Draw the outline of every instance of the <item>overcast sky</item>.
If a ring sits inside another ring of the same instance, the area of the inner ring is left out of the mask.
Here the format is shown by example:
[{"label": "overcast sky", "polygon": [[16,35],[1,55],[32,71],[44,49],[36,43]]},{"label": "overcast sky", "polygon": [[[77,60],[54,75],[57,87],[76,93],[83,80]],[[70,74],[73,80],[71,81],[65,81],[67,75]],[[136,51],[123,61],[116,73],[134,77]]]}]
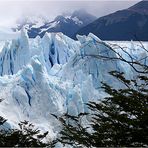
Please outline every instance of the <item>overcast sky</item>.
[{"label": "overcast sky", "polygon": [[98,17],[108,14],[115,11],[130,7],[131,6],[139,1],[141,0],[113,0],[115,1],[110,0],[106,1],[107,0],[87,1],[81,0],[83,1],[75,0],[76,1],[68,0],[67,1],[61,0],[57,0],[59,1],[53,0],[55,1],[47,0],[22,0],[0,0],[0,26],[9,26],[15,23],[15,21],[19,18],[23,16],[43,15],[50,19],[63,12],[69,12],[73,11],[77,9],[85,9],[90,13]]}]

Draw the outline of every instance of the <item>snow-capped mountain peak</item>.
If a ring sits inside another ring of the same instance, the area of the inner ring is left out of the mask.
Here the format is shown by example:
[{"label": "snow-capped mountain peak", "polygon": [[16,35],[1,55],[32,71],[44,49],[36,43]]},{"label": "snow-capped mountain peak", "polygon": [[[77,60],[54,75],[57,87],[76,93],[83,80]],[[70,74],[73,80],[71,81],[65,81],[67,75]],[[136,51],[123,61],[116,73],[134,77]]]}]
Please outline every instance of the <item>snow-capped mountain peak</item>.
[{"label": "snow-capped mountain peak", "polygon": [[96,19],[96,17],[90,14],[85,11],[81,10],[77,10],[79,11],[75,11],[71,14],[65,14],[57,16],[53,21],[50,21],[46,19],[43,17],[34,17],[34,19],[27,17],[29,18],[19,19],[22,21],[18,21],[18,27],[14,30],[19,30],[23,27],[24,27],[28,30],[28,34],[30,38],[34,38],[39,35],[41,37],[43,37],[46,32],[62,32],[66,35],[70,37],[74,37],[72,36],[82,27],[90,23]]}]

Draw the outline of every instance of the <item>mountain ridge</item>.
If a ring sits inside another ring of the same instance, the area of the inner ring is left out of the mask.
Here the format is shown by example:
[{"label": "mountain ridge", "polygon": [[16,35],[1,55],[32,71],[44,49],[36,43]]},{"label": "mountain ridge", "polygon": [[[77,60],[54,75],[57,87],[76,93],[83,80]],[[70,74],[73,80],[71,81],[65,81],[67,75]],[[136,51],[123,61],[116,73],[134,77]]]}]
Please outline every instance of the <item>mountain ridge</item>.
[{"label": "mountain ridge", "polygon": [[[148,39],[148,28],[147,30],[148,22],[148,1],[142,1],[127,9],[121,10],[120,10],[105,16],[99,18],[93,22],[80,29],[75,35],[74,37],[78,34],[82,35],[86,35],[90,32],[94,33],[96,35],[100,38],[104,40],[140,40],[147,41]],[[142,9],[143,5],[145,9]]]},{"label": "mountain ridge", "polygon": [[74,11],[72,14],[63,15],[59,15],[52,21],[50,21],[43,19],[43,23],[42,21],[42,17],[41,20],[38,24],[38,22],[27,22],[27,18],[22,24],[20,23],[18,23],[18,27],[17,27],[13,30],[20,30],[24,27],[28,30],[28,34],[30,38],[34,38],[39,35],[41,37],[43,37],[46,32],[61,32],[70,37],[74,36],[75,33],[82,27],[87,25],[91,22],[92,22],[96,19],[97,19],[96,17],[88,13],[84,10],[80,10],[82,9]]}]

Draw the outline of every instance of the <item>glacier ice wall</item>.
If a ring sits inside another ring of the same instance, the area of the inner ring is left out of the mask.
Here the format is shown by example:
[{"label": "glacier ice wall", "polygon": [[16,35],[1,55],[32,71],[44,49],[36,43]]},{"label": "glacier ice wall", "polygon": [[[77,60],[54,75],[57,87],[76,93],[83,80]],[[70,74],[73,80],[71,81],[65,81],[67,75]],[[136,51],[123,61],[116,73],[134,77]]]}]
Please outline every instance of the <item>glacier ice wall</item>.
[{"label": "glacier ice wall", "polygon": [[[4,99],[0,104],[0,115],[7,119],[10,125],[17,126],[18,121],[28,120],[39,126],[42,129],[51,131],[51,138],[58,131],[59,125],[51,115],[52,114],[60,115],[66,112],[76,115],[81,112],[89,112],[85,104],[89,101],[101,99],[106,95],[100,88],[102,81],[120,87],[120,84],[112,77],[107,73],[113,70],[122,71],[128,74],[132,71],[127,65],[117,60],[110,60],[107,58],[117,58],[116,54],[112,49],[110,45],[102,41],[91,33],[87,36],[77,36],[79,41],[75,41],[66,36],[61,33],[47,33],[43,38],[37,37],[34,39],[29,39],[25,30],[22,30],[20,37],[17,39],[7,41],[0,54],[0,99]],[[133,50],[128,51],[136,58],[145,56],[144,52],[140,52],[140,56],[137,56],[140,49],[137,45],[136,49],[133,43],[128,44]],[[119,50],[119,51],[125,58],[129,58],[126,54]]]},{"label": "glacier ice wall", "polygon": [[8,74],[12,74],[12,75],[20,70],[23,66],[28,64],[30,57],[29,43],[28,38],[26,34],[26,31],[22,31],[21,34],[20,38],[12,40],[12,41],[6,43],[0,54],[0,75],[2,76]]},{"label": "glacier ice wall", "polygon": [[52,66],[56,63],[59,64],[63,64],[67,62],[71,55],[73,55],[79,48],[79,43],[78,43],[66,36],[61,33],[54,34],[56,33],[47,34],[41,39],[38,37],[34,39],[30,40],[28,38],[27,31],[23,29],[19,38],[11,41],[6,42],[5,45],[0,53],[0,74],[1,76],[6,75],[11,75],[15,74],[21,69],[29,63],[31,59],[34,55],[41,55],[43,60],[42,61],[46,66],[47,70],[49,71]]},{"label": "glacier ice wall", "polygon": [[81,47],[79,53],[78,53],[71,57],[71,58],[67,64],[63,67],[62,74],[61,74],[63,79],[69,79],[76,83],[76,84],[79,83],[84,80],[90,75],[92,77],[92,81],[95,88],[97,88],[101,86],[101,82],[105,82],[110,84],[114,83],[114,87],[117,83],[118,86],[118,82],[108,73],[111,71],[123,71],[123,67],[121,65],[119,60],[117,60],[117,56],[113,49],[104,42],[99,39],[94,35],[90,33],[87,37],[85,36],[77,36],[77,37],[81,44]]}]

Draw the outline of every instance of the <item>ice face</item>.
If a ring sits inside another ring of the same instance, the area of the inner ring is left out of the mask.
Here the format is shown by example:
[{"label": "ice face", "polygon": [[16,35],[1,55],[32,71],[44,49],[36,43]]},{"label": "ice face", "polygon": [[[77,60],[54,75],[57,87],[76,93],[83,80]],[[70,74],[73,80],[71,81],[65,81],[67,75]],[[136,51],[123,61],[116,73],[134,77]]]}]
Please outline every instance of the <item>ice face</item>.
[{"label": "ice face", "polygon": [[[115,86],[116,85],[115,82],[116,82],[109,74],[110,71],[123,71],[123,68],[120,63],[118,59],[117,61],[117,56],[113,49],[94,35],[93,34],[89,34],[86,38],[86,36],[77,36],[79,40],[81,43],[80,53],[74,55],[64,67],[62,71],[62,77],[65,79],[69,78],[69,79],[74,81],[76,84],[79,83],[84,80],[90,75],[92,76],[92,82],[95,88],[97,88],[101,86],[101,82],[107,82],[111,85],[113,81]],[[114,59],[116,59],[115,60],[111,60]]]},{"label": "ice face", "polygon": [[28,36],[26,30],[22,29],[20,37],[11,41],[7,42],[6,43],[2,50],[0,54],[0,74],[1,76],[9,74],[10,75],[16,74],[17,72],[29,63],[31,59],[34,55],[38,55],[42,56],[42,61],[46,66],[48,72],[52,66],[57,63],[58,64],[65,64],[69,59],[79,48],[79,44],[73,40],[68,37],[67,37],[61,33],[53,34],[55,33],[46,33],[46,35],[41,39],[38,37],[29,41]]},{"label": "ice face", "polygon": [[[85,107],[84,103],[88,101],[89,97],[94,98],[97,93],[95,95],[95,91],[91,83],[91,78],[83,82],[82,86],[73,84],[71,81],[63,81],[56,76],[52,76],[48,74],[45,66],[41,63],[41,59],[38,55],[31,58],[31,63],[26,66],[20,71],[16,74],[12,76],[7,76],[1,77],[0,82],[0,90],[1,88],[0,98],[5,98],[0,104],[0,113],[3,117],[8,119],[8,123],[11,124],[16,127],[18,122],[24,120],[28,120],[32,122],[36,125],[45,130],[45,129],[49,128],[52,133],[56,133],[59,129],[59,125],[55,118],[51,116],[51,113],[59,116],[63,114],[61,113],[67,112],[71,113],[75,115],[88,110]],[[85,91],[89,92],[86,94]],[[89,91],[92,90],[92,92]],[[51,135],[52,136],[55,134]],[[86,96],[87,95],[87,99]]]},{"label": "ice face", "polygon": [[42,40],[43,53],[45,60],[46,66],[48,70],[49,71],[51,67],[55,64],[65,64],[69,59],[77,50],[79,48],[79,44],[73,40],[68,37],[67,37],[61,33],[56,33],[58,34],[53,33],[53,34],[46,33]]},{"label": "ice face", "polygon": [[[103,91],[99,89],[102,81],[113,85],[120,88],[120,83],[107,73],[114,70],[121,71],[125,71],[128,76],[132,71],[127,64],[117,60],[109,60],[108,58],[116,59],[117,55],[108,43],[102,41],[97,37],[90,33],[88,36],[77,36],[80,41],[75,41],[66,36],[61,33],[48,33],[42,38],[38,37],[34,39],[29,39],[25,30],[22,30],[20,37],[11,41],[6,42],[5,45],[0,53],[0,99],[4,99],[0,104],[0,115],[9,120],[6,122],[12,126],[17,126],[18,121],[29,120],[42,129],[46,130],[50,130],[51,136],[52,138],[59,130],[59,124],[51,114],[51,113],[59,116],[66,112],[75,115],[81,112],[89,112],[85,104],[89,101],[101,99],[106,95]],[[128,47],[133,48],[129,51],[134,58],[143,58],[146,52],[142,52],[140,48],[133,43],[128,43]],[[118,50],[126,59],[130,59],[125,53],[120,50]],[[136,55],[140,53],[140,57]]]},{"label": "ice face", "polygon": [[30,59],[30,56],[29,43],[27,34],[24,29],[23,31],[22,29],[20,38],[19,38],[15,40],[9,41],[11,42],[6,42],[6,43],[0,54],[0,74],[1,76],[9,74],[13,74],[12,75],[16,73],[25,65],[27,65]]},{"label": "ice face", "polygon": [[[60,33],[56,34],[46,34],[42,39],[38,37],[34,39],[29,39],[27,35],[25,30],[22,30],[20,37],[11,41],[7,41],[0,54],[1,63],[0,68],[1,75],[0,80],[0,86],[1,90],[0,94],[0,98],[5,100],[0,104],[0,114],[9,120],[6,122],[12,126],[17,126],[18,121],[28,120],[36,124],[41,128],[51,130],[51,134],[56,129],[56,120],[50,115],[53,114],[60,115],[68,110],[67,104],[69,97],[69,92],[71,97],[77,96],[78,101],[81,97],[79,93],[75,90],[71,95],[70,90],[73,89],[73,84],[69,82],[64,82],[60,80],[60,78],[54,76],[55,70],[54,69],[60,70],[60,64],[62,65],[69,61],[70,56],[74,55],[79,48],[80,44],[69,38]],[[78,103],[75,103],[76,111]],[[80,110],[75,113],[81,112]],[[83,104],[82,100],[80,103]]]}]

